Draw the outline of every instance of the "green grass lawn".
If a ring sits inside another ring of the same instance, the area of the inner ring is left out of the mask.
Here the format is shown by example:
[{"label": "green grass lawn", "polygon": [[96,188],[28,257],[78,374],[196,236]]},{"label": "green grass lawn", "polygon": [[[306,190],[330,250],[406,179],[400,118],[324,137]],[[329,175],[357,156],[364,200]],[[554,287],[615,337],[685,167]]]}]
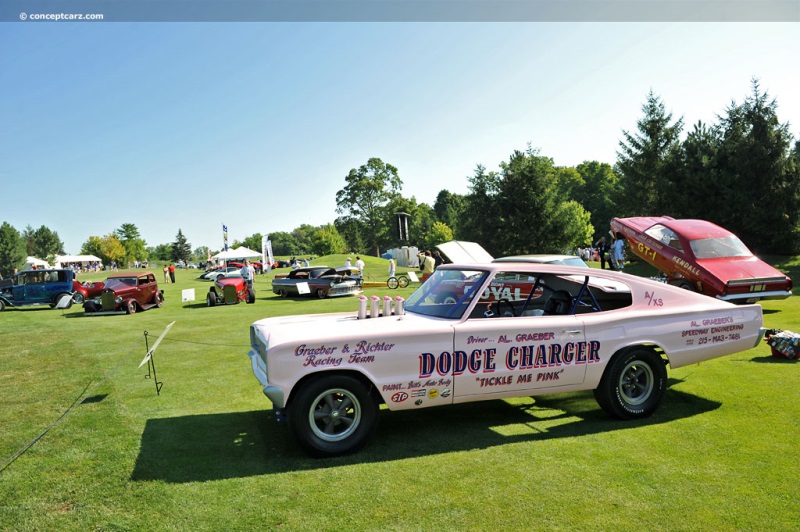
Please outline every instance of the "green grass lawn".
[{"label": "green grass lawn", "polygon": [[[324,460],[309,459],[296,449],[286,427],[275,424],[270,407],[250,369],[248,326],[256,319],[273,315],[356,310],[356,299],[281,299],[271,293],[269,276],[256,277],[257,303],[207,308],[204,302],[209,283],[197,280],[197,270],[177,270],[177,284],[162,285],[167,297],[164,307],[132,315],[85,317],[81,309],[6,309],[0,321],[0,530],[248,530],[252,529],[357,530],[537,530],[541,529],[712,530],[798,530],[800,526],[800,363],[773,359],[767,346],[670,372],[670,387],[658,412],[649,419],[629,423],[611,419],[598,408],[590,392],[469,404],[407,412],[381,412],[377,435],[370,445],[353,456]],[[766,326],[800,331],[800,298],[764,303]],[[144,330],[153,341],[172,320],[175,324],[155,355],[157,377],[164,384],[159,396],[145,367],[137,368],[145,353]],[[367,257],[367,280],[385,281],[386,261]],[[365,294],[409,296],[414,286],[405,289],[369,288]],[[772,260],[800,280],[798,260]],[[197,301],[182,303],[180,290],[194,288]],[[337,267],[345,255],[316,260]],[[9,459],[50,427],[47,432],[14,460]],[[82,280],[106,278],[95,273]]]}]

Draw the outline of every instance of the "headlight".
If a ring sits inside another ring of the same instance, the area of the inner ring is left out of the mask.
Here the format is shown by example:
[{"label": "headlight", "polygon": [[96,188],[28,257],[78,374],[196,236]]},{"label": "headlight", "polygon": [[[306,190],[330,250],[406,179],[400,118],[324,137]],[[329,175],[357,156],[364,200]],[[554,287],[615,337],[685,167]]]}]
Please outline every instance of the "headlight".
[{"label": "headlight", "polygon": [[118,295],[115,299],[115,303],[117,304],[121,304],[122,302],[122,298],[119,296]]}]

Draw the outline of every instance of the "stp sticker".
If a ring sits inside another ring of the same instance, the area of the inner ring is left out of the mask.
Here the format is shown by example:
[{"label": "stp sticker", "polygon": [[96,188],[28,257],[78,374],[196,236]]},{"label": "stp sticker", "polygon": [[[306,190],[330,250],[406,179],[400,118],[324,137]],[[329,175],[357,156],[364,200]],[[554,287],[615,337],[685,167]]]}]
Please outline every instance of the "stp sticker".
[{"label": "stp sticker", "polygon": [[391,401],[397,403],[405,401],[410,396],[405,392],[397,392],[391,396]]}]

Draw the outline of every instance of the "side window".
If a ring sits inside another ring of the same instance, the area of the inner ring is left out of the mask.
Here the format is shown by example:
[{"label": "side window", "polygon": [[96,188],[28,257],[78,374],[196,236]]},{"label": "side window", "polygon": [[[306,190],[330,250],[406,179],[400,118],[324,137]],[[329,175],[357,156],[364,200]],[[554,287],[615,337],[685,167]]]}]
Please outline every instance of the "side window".
[{"label": "side window", "polygon": [[663,244],[679,251],[683,251],[678,235],[670,229],[660,224],[656,224],[645,231],[647,235]]}]

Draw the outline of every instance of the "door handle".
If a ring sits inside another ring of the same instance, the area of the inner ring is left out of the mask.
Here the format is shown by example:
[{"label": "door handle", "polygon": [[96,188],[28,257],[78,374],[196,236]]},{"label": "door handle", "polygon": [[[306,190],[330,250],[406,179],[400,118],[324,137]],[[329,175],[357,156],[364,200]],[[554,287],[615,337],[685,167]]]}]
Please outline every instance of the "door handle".
[{"label": "door handle", "polygon": [[578,330],[568,330],[564,331],[564,333],[572,335],[577,334],[581,334],[582,332],[582,330]]}]

